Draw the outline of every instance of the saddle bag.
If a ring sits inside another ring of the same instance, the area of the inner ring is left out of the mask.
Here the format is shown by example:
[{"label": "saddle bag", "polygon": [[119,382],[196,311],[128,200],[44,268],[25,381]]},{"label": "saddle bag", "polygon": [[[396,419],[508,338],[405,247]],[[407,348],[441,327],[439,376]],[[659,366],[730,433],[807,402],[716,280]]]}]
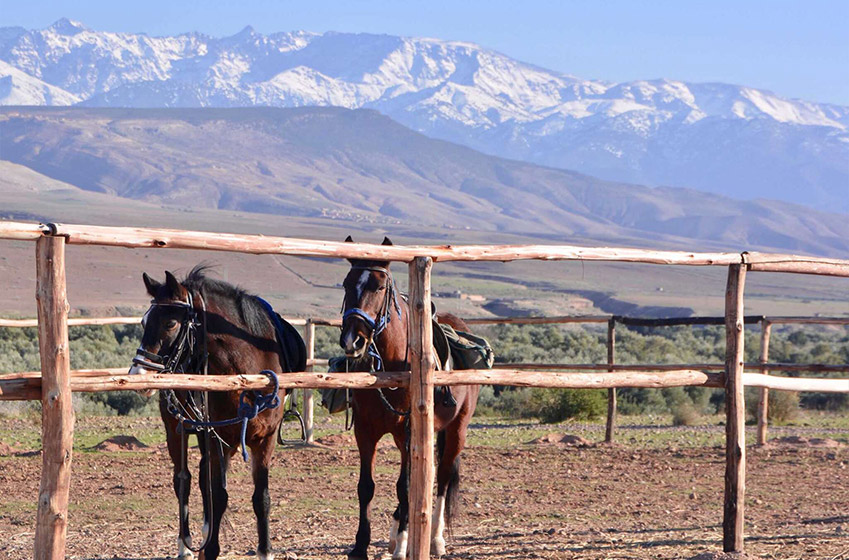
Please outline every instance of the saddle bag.
[{"label": "saddle bag", "polygon": [[[327,409],[331,414],[344,411],[349,404],[349,398],[350,392],[343,388],[326,388],[320,390],[322,398],[321,405]],[[342,356],[337,356],[329,359],[328,372],[342,372],[346,371],[346,357]]]},{"label": "saddle bag", "polygon": [[491,369],[495,359],[493,351],[487,339],[462,331],[457,331],[448,324],[438,324],[447,339],[454,368],[459,370],[472,369]]}]

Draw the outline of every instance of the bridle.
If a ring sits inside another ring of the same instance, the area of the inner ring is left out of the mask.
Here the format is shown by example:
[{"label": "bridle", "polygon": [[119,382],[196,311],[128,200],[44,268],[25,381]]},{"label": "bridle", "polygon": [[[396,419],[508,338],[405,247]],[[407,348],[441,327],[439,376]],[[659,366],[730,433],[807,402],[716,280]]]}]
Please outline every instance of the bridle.
[{"label": "bridle", "polygon": [[[377,339],[391,321],[393,306],[400,321],[402,317],[401,309],[398,299],[398,293],[393,279],[388,267],[352,265],[351,270],[359,270],[384,273],[387,277],[385,288],[385,298],[374,319],[362,308],[355,308],[345,309],[345,302],[343,301],[342,331],[344,331],[349,320],[354,319],[364,322],[371,331],[366,351],[367,355],[373,359],[374,370],[383,371],[383,361],[376,344]],[[384,407],[389,411],[401,417],[409,418],[409,411],[399,411],[389,402],[382,388],[378,388],[377,392]],[[346,371],[348,367],[348,360],[345,359]],[[405,355],[405,363],[409,357]],[[408,346],[406,352],[410,352]],[[402,298],[406,297],[401,293]],[[390,388],[394,390],[398,388]]]},{"label": "bridle", "polygon": [[[201,310],[204,320],[199,320],[199,316],[194,304],[194,299],[191,292],[187,290],[187,301],[162,303],[152,300],[150,309],[146,312],[143,321],[154,307],[171,307],[184,308],[186,313],[176,338],[170,347],[169,355],[149,352],[140,346],[132,360],[132,364],[159,373],[180,373],[185,372],[191,358],[199,357],[203,370],[207,367],[206,309],[204,299],[200,297]],[[203,347],[197,357],[196,353],[198,339]],[[199,337],[197,332],[200,327],[203,331]]]},{"label": "bridle", "polygon": [[385,288],[385,294],[383,303],[374,318],[367,312],[360,308],[345,309],[345,302],[343,301],[342,329],[345,330],[349,320],[354,319],[362,321],[370,330],[370,346],[374,346],[374,341],[383,331],[391,320],[393,306],[400,321],[401,317],[401,308],[397,299],[397,291],[391,273],[387,267],[371,266],[360,266],[354,265],[350,269],[385,273],[387,277]]}]

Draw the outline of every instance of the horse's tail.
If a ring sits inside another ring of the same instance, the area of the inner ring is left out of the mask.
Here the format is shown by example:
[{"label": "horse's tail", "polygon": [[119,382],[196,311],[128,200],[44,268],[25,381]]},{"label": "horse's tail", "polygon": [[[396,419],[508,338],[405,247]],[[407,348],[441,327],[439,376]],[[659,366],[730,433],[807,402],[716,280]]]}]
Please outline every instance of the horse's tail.
[{"label": "horse's tail", "polygon": [[[452,519],[458,510],[459,506],[460,474],[460,456],[458,455],[451,466],[450,476],[446,487],[445,500],[445,526],[449,536],[452,534]],[[444,454],[446,441],[445,431],[440,431],[437,435],[437,450],[440,463]]]}]

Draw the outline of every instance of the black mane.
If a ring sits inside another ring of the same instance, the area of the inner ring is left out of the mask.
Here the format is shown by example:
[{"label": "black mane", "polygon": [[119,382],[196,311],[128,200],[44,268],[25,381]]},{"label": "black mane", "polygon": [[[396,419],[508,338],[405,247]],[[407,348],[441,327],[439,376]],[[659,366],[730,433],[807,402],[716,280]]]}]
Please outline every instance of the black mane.
[{"label": "black mane", "polygon": [[207,274],[213,267],[208,264],[202,263],[195,266],[186,276],[182,283],[187,288],[194,292],[200,293],[205,300],[215,300],[220,303],[229,302],[229,307],[241,321],[250,333],[257,336],[267,336],[272,327],[267,311],[256,296],[246,291],[240,287],[215,278],[211,278]]}]

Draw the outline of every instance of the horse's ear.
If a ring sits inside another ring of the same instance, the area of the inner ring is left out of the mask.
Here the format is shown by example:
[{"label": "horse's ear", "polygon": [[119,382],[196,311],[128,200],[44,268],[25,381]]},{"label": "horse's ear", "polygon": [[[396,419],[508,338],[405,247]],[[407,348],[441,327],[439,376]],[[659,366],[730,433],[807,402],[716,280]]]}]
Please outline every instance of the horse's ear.
[{"label": "horse's ear", "polygon": [[389,246],[393,245],[392,241],[387,237],[385,236],[383,241],[382,244],[382,245],[387,246],[387,245]]},{"label": "horse's ear", "polygon": [[[354,242],[352,236],[350,235],[348,235],[344,241],[344,242],[348,243],[352,243]],[[353,266],[355,259],[349,259],[351,258],[347,259]]]},{"label": "horse's ear", "polygon": [[147,291],[150,296],[155,297],[161,285],[160,283],[150,277],[145,273],[143,273],[143,280]]},{"label": "horse's ear", "polygon": [[169,271],[166,271],[166,282],[165,284],[168,289],[171,296],[175,298],[179,298],[182,295],[183,289],[181,285],[174,275],[174,274]]}]

